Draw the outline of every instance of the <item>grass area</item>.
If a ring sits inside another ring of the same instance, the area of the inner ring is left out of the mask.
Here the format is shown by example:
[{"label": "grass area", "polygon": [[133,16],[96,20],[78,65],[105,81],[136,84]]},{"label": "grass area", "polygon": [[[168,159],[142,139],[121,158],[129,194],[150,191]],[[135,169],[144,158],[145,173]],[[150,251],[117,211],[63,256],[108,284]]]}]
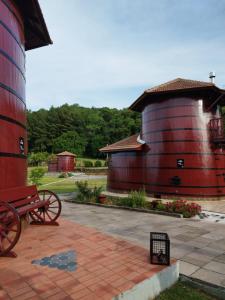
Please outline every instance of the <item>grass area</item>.
[{"label": "grass area", "polygon": [[157,300],[203,300],[216,300],[216,298],[209,295],[199,290],[189,286],[190,285],[183,283],[179,282],[177,283],[169,289],[160,294],[156,299]]},{"label": "grass area", "polygon": [[[73,192],[76,190],[76,186],[75,184],[76,178],[72,177],[66,178],[66,179],[54,177],[46,176],[45,175],[42,181],[42,185],[39,186],[39,189],[49,189],[57,193],[64,193]],[[88,185],[91,187],[98,186],[96,187],[103,186],[104,190],[106,187],[106,179],[89,179],[88,181]],[[48,183],[52,183],[53,184],[48,184]],[[44,185],[47,184],[49,185]]]},{"label": "grass area", "polygon": [[[58,178],[58,174],[54,175],[50,176],[46,175],[42,178],[41,183],[42,184],[38,187],[39,191],[41,189],[45,189],[45,188],[57,193],[63,193],[74,192],[76,189],[75,180],[76,182],[76,177],[60,178]],[[103,189],[106,189],[106,179],[89,179],[88,182],[89,186],[91,187],[98,186],[96,187],[103,186]],[[33,167],[29,167],[28,170],[28,178],[31,171]],[[47,167],[43,167],[45,170],[47,173]],[[28,181],[29,184],[33,184],[32,183]]]}]

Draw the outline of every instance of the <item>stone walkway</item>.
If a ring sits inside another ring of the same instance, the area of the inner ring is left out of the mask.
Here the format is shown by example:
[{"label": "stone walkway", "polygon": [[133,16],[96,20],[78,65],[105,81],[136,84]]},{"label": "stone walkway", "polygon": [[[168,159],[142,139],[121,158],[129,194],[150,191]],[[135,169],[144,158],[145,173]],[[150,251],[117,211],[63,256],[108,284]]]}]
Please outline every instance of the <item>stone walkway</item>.
[{"label": "stone walkway", "polygon": [[160,231],[169,233],[171,241],[171,256],[180,260],[181,264],[180,272],[183,274],[225,287],[225,225],[216,223],[211,225],[203,220],[179,219],[165,216],[133,212],[124,210],[114,209],[68,203],[64,202],[62,216],[70,220],[86,225],[94,227],[103,232],[129,240],[143,246],[149,250],[149,231]]}]

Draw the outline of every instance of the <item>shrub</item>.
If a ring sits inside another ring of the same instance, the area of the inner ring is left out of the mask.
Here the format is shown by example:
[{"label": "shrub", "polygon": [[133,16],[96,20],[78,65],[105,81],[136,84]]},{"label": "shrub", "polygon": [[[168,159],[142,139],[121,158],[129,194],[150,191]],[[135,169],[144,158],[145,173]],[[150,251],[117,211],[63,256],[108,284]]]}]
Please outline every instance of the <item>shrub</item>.
[{"label": "shrub", "polygon": [[67,173],[68,177],[72,177],[74,174],[70,172]]},{"label": "shrub", "polygon": [[188,218],[196,215],[200,213],[201,211],[201,206],[195,203],[188,203],[187,201],[183,200],[176,200],[172,202],[167,202],[165,205],[165,210],[169,212],[172,212],[179,213],[183,214],[183,217]]},{"label": "shrub", "polygon": [[48,160],[48,158],[49,154],[46,152],[39,152],[35,153],[30,153],[28,156],[28,164],[31,166],[38,166],[45,162],[45,164]]},{"label": "shrub", "polygon": [[102,167],[102,164],[100,160],[96,160],[94,166],[97,167]]},{"label": "shrub", "polygon": [[96,187],[92,188],[88,187],[88,182],[86,181],[78,181],[76,182],[77,190],[77,197],[76,195],[77,200],[84,202],[98,202],[99,195],[101,194],[102,190],[102,186],[98,187],[94,186]]},{"label": "shrub", "polygon": [[41,180],[43,177],[45,173],[45,172],[44,168],[38,167],[37,168],[33,168],[31,171],[30,176],[30,180],[32,183],[37,185],[37,186],[41,184]]},{"label": "shrub", "polygon": [[88,168],[89,167],[93,167],[93,162],[89,160],[85,160],[83,161],[84,167]]},{"label": "shrub", "polygon": [[145,207],[146,205],[146,196],[145,191],[132,191],[127,198],[122,198],[121,201],[120,206],[122,203],[122,205],[134,208],[138,208]]},{"label": "shrub", "polygon": [[151,201],[149,205],[150,209],[154,209],[152,210],[157,209],[158,209],[159,204],[162,204],[162,201],[160,200],[155,200]]},{"label": "shrub", "polygon": [[67,178],[68,176],[69,175],[65,172],[61,173],[60,173],[58,177],[59,178]]}]

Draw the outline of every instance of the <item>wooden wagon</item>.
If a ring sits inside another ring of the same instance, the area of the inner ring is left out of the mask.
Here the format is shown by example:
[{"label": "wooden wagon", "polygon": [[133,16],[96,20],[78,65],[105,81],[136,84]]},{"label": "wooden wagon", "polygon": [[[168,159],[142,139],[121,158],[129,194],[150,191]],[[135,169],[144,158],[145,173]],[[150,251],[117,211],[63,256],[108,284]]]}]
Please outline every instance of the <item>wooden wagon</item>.
[{"label": "wooden wagon", "polygon": [[58,225],[57,220],[61,212],[61,202],[56,194],[48,190],[42,190],[38,191],[35,185],[32,186],[22,187],[8,189],[4,190],[0,190],[0,256],[16,257],[16,254],[12,250],[18,241],[20,237],[21,233],[21,217],[29,218],[30,224],[43,225]]}]

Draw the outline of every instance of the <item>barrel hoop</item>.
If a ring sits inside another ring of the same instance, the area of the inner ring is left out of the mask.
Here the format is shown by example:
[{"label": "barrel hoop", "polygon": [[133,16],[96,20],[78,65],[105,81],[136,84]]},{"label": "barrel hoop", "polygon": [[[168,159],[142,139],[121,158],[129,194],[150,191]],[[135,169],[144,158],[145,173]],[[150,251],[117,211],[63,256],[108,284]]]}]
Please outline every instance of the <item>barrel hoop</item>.
[{"label": "barrel hoop", "polygon": [[[186,142],[191,143],[189,142],[205,143],[209,143],[209,140],[198,140],[188,139],[186,140],[167,140],[155,141],[151,141],[150,139],[149,143],[150,145],[153,144],[168,143],[172,143],[176,142],[174,143],[183,142],[181,143],[185,142],[188,143]],[[146,139],[145,142],[147,142]]]},{"label": "barrel hoop", "polygon": [[187,167],[183,168],[171,167],[150,167],[134,166],[116,166],[110,166],[109,169],[141,169],[145,169],[143,170],[150,169],[155,169],[172,170],[182,171],[189,170],[221,170],[225,170],[225,168],[218,168],[202,167]]},{"label": "barrel hoop", "polygon": [[24,80],[26,80],[25,77],[25,75],[22,70],[11,56],[8,55],[5,51],[0,48],[0,54],[1,54],[13,64],[18,70],[21,74],[23,76]]},{"label": "barrel hoop", "polygon": [[160,110],[164,110],[169,108],[170,110],[170,108],[185,107],[192,107],[196,108],[200,106],[201,105],[196,104],[198,105],[193,104],[179,105],[178,105],[172,104],[174,105],[169,105],[157,108],[147,110],[142,113],[144,114],[157,111]]},{"label": "barrel hoop", "polygon": [[25,52],[16,36],[8,26],[1,20],[0,19],[0,24],[5,28],[14,39],[20,48],[24,57],[25,57]]},{"label": "barrel hoop", "polygon": [[[143,125],[148,123],[160,120],[174,119],[179,118],[197,118],[202,116],[200,115],[180,115],[178,116],[174,116],[162,117],[153,119],[143,122]],[[207,116],[210,118],[211,118],[211,116]]]},{"label": "barrel hoop", "polygon": [[0,152],[0,157],[7,157],[18,158],[25,159],[28,157],[26,155],[22,154],[10,153]]},{"label": "barrel hoop", "polygon": [[26,106],[25,101],[22,97],[22,96],[19,95],[15,90],[8,86],[0,82],[0,88],[2,88],[6,90],[14,95]]},{"label": "barrel hoop", "polygon": [[149,153],[144,156],[153,156],[168,155],[181,155],[179,156],[184,155],[201,155],[201,156],[205,155],[209,155],[213,156],[216,155],[220,155],[224,156],[225,154],[225,153],[221,153],[205,152],[179,152],[175,153]]},{"label": "barrel hoop", "polygon": [[21,127],[26,130],[27,129],[25,125],[22,123],[16,120],[6,116],[2,115],[0,115],[0,120],[3,120],[17,125]]},{"label": "barrel hoop", "polygon": [[[143,184],[147,186],[152,186],[167,187],[171,187],[169,188],[173,187],[174,189],[174,186],[172,185],[166,185],[155,183],[149,183],[149,184],[145,182],[139,182],[121,181],[122,180],[117,181],[111,180],[109,178],[109,182],[116,183],[120,183],[137,184]],[[205,189],[212,188],[225,188],[225,184],[224,186],[195,186],[197,185],[192,186],[178,185],[180,186],[176,186],[176,188],[207,188]]]},{"label": "barrel hoop", "polygon": [[207,127],[206,129],[198,128],[191,128],[187,127],[189,128],[183,127],[185,128],[178,128],[162,129],[149,131],[144,133],[145,134],[153,133],[164,132],[182,131],[208,131]]},{"label": "barrel hoop", "polygon": [[16,14],[11,7],[7,0],[1,0],[1,1],[8,9],[13,15],[16,19],[18,23],[19,23],[22,30],[23,31],[24,31],[24,27],[23,24]]},{"label": "barrel hoop", "polygon": [[141,152],[141,153],[134,154],[123,152],[120,152],[116,153],[112,153],[111,156],[112,154],[115,158],[118,157],[143,157],[143,158],[147,156],[151,156],[168,155],[208,155],[215,156],[213,155],[221,156],[225,156],[225,153],[220,153],[206,152],[200,153],[202,152],[186,152],[168,153],[145,153]]}]

